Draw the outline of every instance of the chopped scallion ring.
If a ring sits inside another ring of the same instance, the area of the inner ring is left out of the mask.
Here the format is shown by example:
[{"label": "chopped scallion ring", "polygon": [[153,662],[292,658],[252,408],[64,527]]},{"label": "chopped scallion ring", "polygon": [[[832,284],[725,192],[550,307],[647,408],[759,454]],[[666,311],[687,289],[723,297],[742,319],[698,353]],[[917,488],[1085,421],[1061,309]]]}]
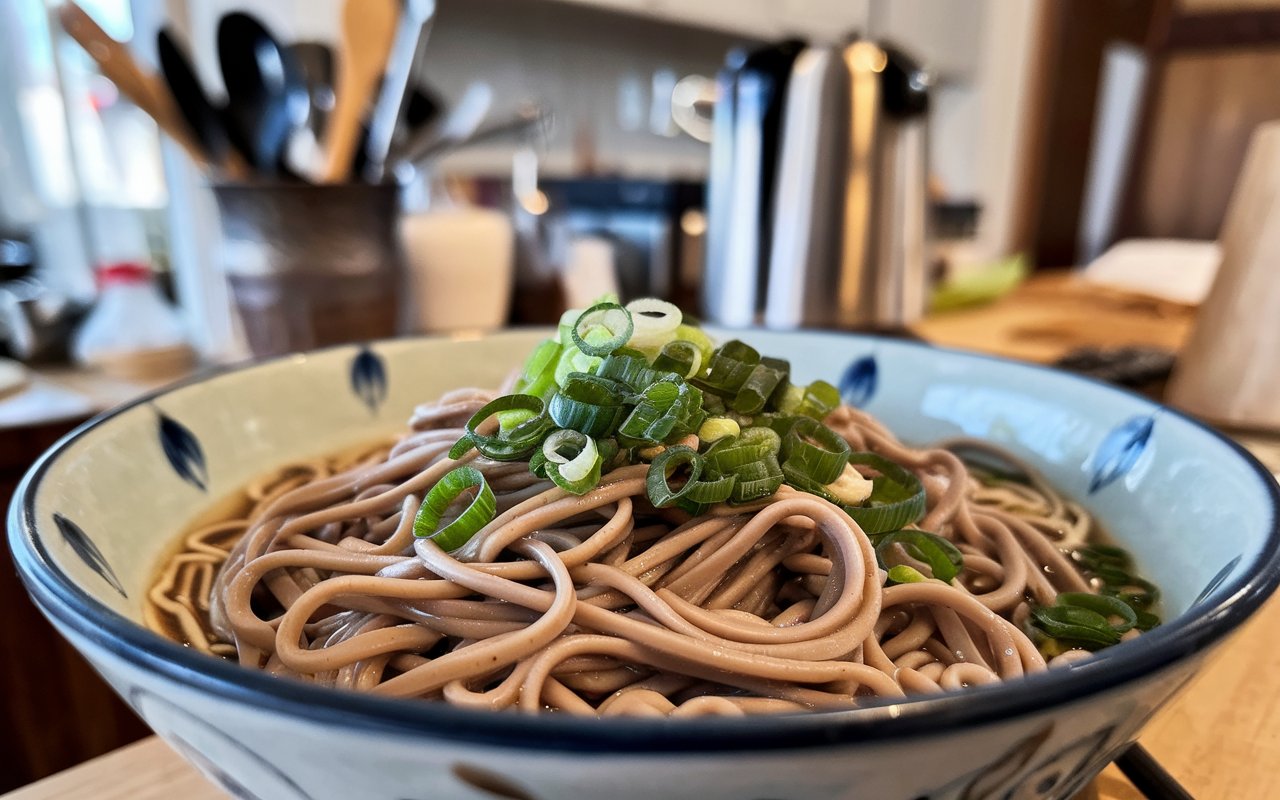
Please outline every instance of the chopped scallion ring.
[{"label": "chopped scallion ring", "polygon": [[804,475],[811,481],[820,485],[830,484],[838,478],[846,466],[851,451],[847,441],[817,420],[809,417],[802,417],[791,426],[781,445],[780,460],[784,465]]},{"label": "chopped scallion ring", "polygon": [[881,474],[872,479],[873,490],[865,506],[843,506],[844,510],[869,535],[898,530],[915,523],[924,515],[926,508],[925,490],[919,478],[911,471],[884,457],[868,452],[856,452],[849,455],[848,460],[850,464],[870,466]]},{"label": "chopped scallion ring", "polygon": [[887,576],[890,581],[897,584],[924,582],[927,580],[924,575],[912,567],[905,565],[898,565],[890,568],[887,572]]},{"label": "chopped scallion ring", "polygon": [[[479,469],[469,466],[463,466],[450,471],[428,491],[415,517],[413,529],[415,537],[431,539],[446,552],[455,551],[464,545],[493,519],[496,513],[496,497]],[[474,497],[463,512],[454,520],[442,528],[438,528],[445,511],[466,491],[473,488],[477,490]]]},{"label": "chopped scallion ring", "polygon": [[612,435],[627,409],[623,404],[625,388],[616,382],[606,378],[586,373],[571,373],[566,379],[560,391],[552,397],[548,405],[548,413],[555,426],[575,430],[592,437]]},{"label": "chopped scallion ring", "polygon": [[963,555],[950,541],[934,534],[918,530],[900,530],[872,536],[878,559],[883,567],[891,571],[896,566],[888,561],[894,545],[900,545],[910,557],[922,562],[928,566],[933,577],[948,583],[961,572],[964,566]]},{"label": "chopped scallion ring", "polygon": [[[488,403],[473,415],[465,426],[466,434],[449,452],[449,458],[458,459],[474,447],[487,457],[495,460],[506,461],[524,460],[535,450],[548,431],[553,427],[546,405],[541,398],[530,395],[515,394],[500,397]],[[504,429],[500,426],[498,434],[483,434],[477,429],[492,416],[506,414],[515,411],[529,412],[529,416],[515,424]]]},{"label": "chopped scallion ring", "polygon": [[606,356],[626,344],[634,332],[634,323],[631,313],[616,303],[607,302],[594,305],[579,316],[570,330],[572,340],[583,353],[593,356]]},{"label": "chopped scallion ring", "polygon": [[[655,458],[649,468],[647,475],[646,490],[651,503],[656,507],[661,508],[673,505],[687,494],[697,483],[703,469],[703,460],[696,450],[685,446],[675,446],[666,449]],[[689,467],[689,474],[685,483],[678,489],[673,489],[670,484],[670,479],[679,468],[685,466]]]},{"label": "chopped scallion ring", "polygon": [[[558,471],[561,477],[572,483],[580,482],[588,475],[599,459],[599,455],[594,439],[576,431],[570,430],[560,430],[549,435],[542,446],[543,453],[548,462],[558,465]],[[561,452],[568,448],[574,454],[568,457]]]},{"label": "chopped scallion ring", "polygon": [[654,361],[654,370],[672,372],[686,379],[698,374],[702,365],[702,353],[694,343],[682,340],[673,340],[663,345],[661,350]]},{"label": "chopped scallion ring", "polygon": [[732,493],[737,480],[737,475],[728,475],[717,479],[692,481],[686,488],[682,496],[687,501],[698,504],[711,504],[720,503],[728,500]]},{"label": "chopped scallion ring", "polygon": [[632,347],[644,350],[652,350],[660,348],[674,339],[676,331],[682,323],[683,315],[679,308],[668,302],[652,298],[645,298],[635,300],[627,304],[626,309],[630,314],[635,328],[628,343]]},{"label": "chopped scallion ring", "polygon": [[[1090,650],[1118,643],[1124,633],[1137,626],[1140,621],[1136,612],[1127,604],[1117,598],[1091,594],[1066,592],[1059,594],[1054,606],[1033,608],[1031,616],[1036,627],[1049,637],[1080,645]],[[1118,618],[1120,622],[1113,622],[1112,618]]]}]

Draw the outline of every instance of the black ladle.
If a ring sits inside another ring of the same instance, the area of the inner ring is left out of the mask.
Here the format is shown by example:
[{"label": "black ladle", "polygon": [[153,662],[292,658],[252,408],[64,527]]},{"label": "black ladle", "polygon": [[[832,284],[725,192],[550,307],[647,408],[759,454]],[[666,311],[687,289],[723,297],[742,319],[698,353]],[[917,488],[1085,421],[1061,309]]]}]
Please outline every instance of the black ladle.
[{"label": "black ladle", "polygon": [[285,146],[291,133],[306,122],[311,103],[306,83],[295,60],[254,17],[241,12],[224,15],[219,24],[217,38],[219,61],[228,96],[227,114],[233,139],[248,151],[256,168],[265,175],[278,174]]},{"label": "black ladle", "polygon": [[316,137],[321,139],[328,112],[332,110],[333,104],[334,61],[332,49],[321,42],[299,42],[289,46],[288,50],[298,67],[306,88],[310,102],[306,123]]},{"label": "black ladle", "polygon": [[234,151],[220,110],[213,105],[196,75],[189,59],[179,44],[166,29],[161,29],[157,35],[158,56],[162,74],[183,118],[211,162],[220,165],[235,177],[243,177],[247,169],[240,154]]}]

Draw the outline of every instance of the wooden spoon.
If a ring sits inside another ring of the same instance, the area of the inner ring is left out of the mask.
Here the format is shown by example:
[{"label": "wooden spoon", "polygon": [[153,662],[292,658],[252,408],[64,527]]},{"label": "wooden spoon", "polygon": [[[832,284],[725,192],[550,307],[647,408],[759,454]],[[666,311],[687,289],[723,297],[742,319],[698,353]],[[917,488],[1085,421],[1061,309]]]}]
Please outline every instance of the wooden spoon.
[{"label": "wooden spoon", "polygon": [[[64,29],[97,63],[104,76],[111,80],[126,97],[155,121],[158,127],[182,147],[197,165],[206,170],[212,170],[210,155],[204,151],[184,120],[172,96],[157,76],[148,73],[138,65],[125,45],[113,39],[77,3],[68,1],[58,9],[59,19]],[[244,163],[230,165],[228,172],[238,178]]]},{"label": "wooden spoon", "polygon": [[335,94],[335,106],[330,118],[326,144],[327,156],[322,178],[327,183],[340,182],[348,178],[359,140],[362,119],[385,68],[394,39],[400,11],[398,0],[346,0],[343,15],[341,60]]}]

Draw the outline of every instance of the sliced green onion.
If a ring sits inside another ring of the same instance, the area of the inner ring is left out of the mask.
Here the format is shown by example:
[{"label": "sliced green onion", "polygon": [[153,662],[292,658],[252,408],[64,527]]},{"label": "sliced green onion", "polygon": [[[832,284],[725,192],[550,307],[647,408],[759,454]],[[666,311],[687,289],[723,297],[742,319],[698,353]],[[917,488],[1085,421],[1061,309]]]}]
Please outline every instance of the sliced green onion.
[{"label": "sliced green onion", "polygon": [[[1033,608],[1032,613],[1033,624],[1049,637],[1070,642],[1091,649],[1113,645],[1119,642],[1123,633],[1137,626],[1139,621],[1136,612],[1125,603],[1115,598],[1085,593],[1063,593],[1058,595],[1055,606]],[[1120,617],[1120,623],[1111,622],[1112,617]]]},{"label": "sliced green onion", "polygon": [[777,404],[778,410],[786,414],[808,416],[821,421],[840,404],[839,390],[827,381],[817,380],[802,388],[793,385],[786,388]]},{"label": "sliced green onion", "polygon": [[1051,638],[1069,641],[1091,649],[1113,645],[1120,641],[1120,635],[1111,628],[1105,617],[1090,610],[1066,606],[1037,607],[1031,611],[1034,624]]},{"label": "sliced green onion", "polygon": [[738,340],[733,340],[718,348],[710,358],[707,375],[701,379],[700,385],[709,392],[728,398],[735,397],[761,359],[757,350]]},{"label": "sliced green onion", "polygon": [[797,420],[782,439],[780,459],[784,466],[790,466],[793,471],[801,472],[812,481],[822,485],[830,484],[838,478],[846,466],[851,450],[846,440],[818,421],[808,417],[802,417]]},{"label": "sliced green onion", "polygon": [[1115,598],[1084,592],[1067,592],[1058,594],[1056,604],[1087,609],[1099,614],[1106,618],[1119,617],[1120,621],[1116,623],[1109,623],[1119,633],[1125,633],[1136,625],[1136,615],[1133,609],[1127,604]]},{"label": "sliced green onion", "polygon": [[740,413],[755,414],[763,410],[767,402],[785,378],[785,373],[761,363],[754,367],[729,404],[730,408]]},{"label": "sliced green onion", "polygon": [[1074,558],[1087,569],[1094,569],[1104,566],[1111,566],[1126,570],[1132,566],[1132,560],[1130,554],[1122,548],[1113,545],[1099,544],[1094,544],[1077,548],[1074,552]]},{"label": "sliced green onion", "polygon": [[619,443],[613,438],[596,439],[596,446],[600,457],[602,473],[607,471],[615,466],[614,462],[620,451]]},{"label": "sliced green onion", "polygon": [[668,302],[652,298],[641,298],[628,303],[625,310],[630,314],[634,329],[628,342],[629,345],[643,351],[648,350],[656,351],[674,339],[676,331],[682,322],[683,315],[679,308]]},{"label": "sliced green onion", "polygon": [[688,341],[695,345],[700,351],[703,365],[708,363],[715,349],[712,339],[698,327],[690,324],[682,324],[675,330],[675,339],[681,341]]},{"label": "sliced green onion", "polygon": [[[696,484],[703,471],[703,459],[696,451],[686,446],[675,446],[666,449],[654,459],[648,470],[646,488],[650,502],[656,507],[660,508],[672,506],[687,493]],[[687,466],[689,470],[688,478],[680,489],[673,489],[670,484],[670,480],[678,468]]]},{"label": "sliced green onion", "polygon": [[801,419],[806,418],[797,415],[774,412],[757,415],[755,419],[755,425],[768,428],[774,431],[781,437],[787,436],[794,425]]},{"label": "sliced green onion", "polygon": [[705,455],[707,468],[716,474],[727,474],[735,472],[743,466],[763,460],[766,456],[775,457],[781,446],[781,441],[777,434],[767,428],[750,427],[744,430],[739,437],[721,439],[713,443]]},{"label": "sliced green onion", "polygon": [[619,436],[624,442],[634,445],[659,443],[687,435],[697,429],[705,415],[701,408],[702,400],[701,392],[674,374],[666,373],[664,377],[645,388],[639,396],[637,404],[621,423],[618,429]]},{"label": "sliced green onion", "polygon": [[1139,630],[1145,632],[1157,627],[1161,624],[1161,620],[1159,616],[1144,610],[1135,610],[1136,620],[1135,627]]},{"label": "sliced green onion", "polygon": [[653,364],[653,369],[672,372],[684,378],[691,378],[698,373],[702,364],[702,355],[696,345],[691,342],[680,340],[674,340],[663,345]]},{"label": "sliced green onion", "polygon": [[683,498],[692,503],[710,505],[723,502],[729,499],[737,480],[737,475],[729,475],[711,480],[701,480],[693,481],[686,488],[682,494]]},{"label": "sliced green onion", "polygon": [[617,303],[605,302],[592,306],[580,315],[570,330],[572,341],[583,353],[594,356],[605,356],[627,343],[631,336],[634,328],[631,314]]},{"label": "sliced green onion", "polygon": [[766,409],[775,410],[790,383],[790,364],[787,360],[764,356],[761,360],[760,364],[776,371],[782,376],[772,395],[767,399]]},{"label": "sliced green onion", "polygon": [[1088,574],[1101,580],[1102,583],[1107,586],[1122,586],[1128,583],[1132,578],[1127,570],[1108,565],[1101,565],[1089,571]]},{"label": "sliced green onion", "polygon": [[738,441],[740,445],[767,446],[770,451],[776,454],[780,452],[782,442],[781,437],[777,432],[767,427],[753,425],[743,429]]},{"label": "sliced green onion", "polygon": [[581,351],[576,345],[571,343],[563,348],[553,373],[553,381],[558,386],[562,386],[570,374],[575,372],[590,373],[596,373],[602,361],[601,357],[589,355]]},{"label": "sliced green onion", "polygon": [[[454,551],[466,544],[473,536],[493,519],[496,513],[496,497],[480,471],[470,466],[457,467],[448,473],[428,491],[414,519],[414,533],[415,537],[431,539],[446,552]],[[454,520],[442,528],[437,529],[444,513],[465,491],[475,488],[477,492],[465,510]]]},{"label": "sliced green onion", "polygon": [[1160,599],[1160,591],[1153,583],[1141,578],[1128,576],[1124,582],[1116,585],[1105,585],[1100,593],[1118,598],[1136,610],[1147,610]]},{"label": "sliced green onion", "polygon": [[639,391],[653,381],[653,371],[643,354],[630,348],[622,348],[606,356],[595,372],[598,376],[616,381],[635,391]]},{"label": "sliced green onion", "polygon": [[458,460],[475,448],[475,444],[469,435],[464,434],[458,441],[454,443],[448,452],[447,457],[453,460]]},{"label": "sliced green onion", "polygon": [[500,432],[508,434],[521,424],[537,416],[536,413],[529,409],[514,409],[509,411],[499,412],[496,416],[498,420]]},{"label": "sliced green onion", "polygon": [[704,503],[697,503],[690,500],[685,496],[675,502],[674,507],[683,510],[692,517],[701,517],[711,508],[712,504]]},{"label": "sliced green onion", "polygon": [[804,387],[789,384],[781,389],[781,393],[776,398],[775,406],[779,415],[785,418],[790,418],[798,415],[798,411],[804,400]]},{"label": "sliced green onion", "polygon": [[802,401],[796,413],[812,417],[819,420],[823,419],[840,404],[840,397],[839,390],[827,381],[818,380],[809,384],[805,389]]},{"label": "sliced green onion", "polygon": [[928,565],[933,577],[948,583],[963,570],[963,554],[947,539],[928,532],[916,530],[900,530],[873,536],[878,559],[887,570],[892,566],[888,558],[894,545],[901,545],[909,556]]},{"label": "sliced green onion", "polygon": [[850,464],[870,466],[881,474],[873,479],[873,490],[866,506],[843,506],[844,510],[868,535],[898,530],[915,523],[925,514],[926,500],[924,488],[918,477],[909,470],[877,454],[866,452],[854,452],[848,458]]},{"label": "sliced green onion", "polygon": [[532,474],[539,478],[548,479],[547,466],[547,460],[543,452],[542,448],[538,448],[530,457],[529,462],[529,469]]},{"label": "sliced green onion", "polygon": [[708,443],[727,438],[736,437],[741,433],[741,428],[736,421],[723,417],[711,417],[706,420],[698,430],[699,441]]},{"label": "sliced green onion", "polygon": [[[449,457],[457,459],[474,447],[487,457],[498,461],[511,461],[524,460],[530,456],[545,435],[554,426],[547,412],[547,406],[541,398],[522,394],[513,394],[497,398],[484,406],[472,416],[465,426],[466,434],[449,452]],[[530,412],[530,416],[505,430],[500,429],[496,435],[478,433],[478,428],[492,416],[517,411]]]},{"label": "sliced green onion", "polygon": [[1159,624],[1159,617],[1148,610],[1160,600],[1160,591],[1155,585],[1143,578],[1134,575],[1131,571],[1133,560],[1127,551],[1117,546],[1104,544],[1094,544],[1075,549],[1071,555],[1087,576],[1102,582],[1101,594],[1119,599],[1131,607],[1137,615],[1139,629],[1146,630]]},{"label": "sliced green onion", "polygon": [[616,430],[626,409],[622,403],[623,395],[616,382],[594,375],[583,373],[571,373],[566,378],[561,390],[551,398],[548,408],[549,416],[556,426],[578,431],[593,438],[610,435]]},{"label": "sliced green onion", "polygon": [[887,577],[892,583],[899,584],[925,582],[927,579],[924,575],[912,567],[905,565],[896,565],[887,570]]},{"label": "sliced green onion", "polygon": [[557,339],[563,347],[570,347],[574,346],[572,335],[573,325],[586,309],[568,309],[562,313],[557,326]]},{"label": "sliced green onion", "polygon": [[[561,473],[567,480],[574,481],[580,480],[590,471],[592,464],[598,457],[598,452],[593,439],[579,432],[571,430],[558,430],[549,435],[543,443],[542,452],[548,462],[558,465]],[[570,450],[570,454],[565,456],[564,449]]]},{"label": "sliced green onion", "polygon": [[577,431],[571,430],[560,430],[554,432],[546,438],[540,451],[543,457],[542,468],[546,475],[560,488],[574,494],[585,494],[598,484],[601,472],[602,459],[593,439]]},{"label": "sliced green onion", "polygon": [[554,339],[548,339],[537,346],[525,364],[521,376],[517,381],[514,389],[515,393],[526,394],[546,398],[556,387],[555,371],[564,347],[560,342]]},{"label": "sliced green onion", "polygon": [[774,453],[768,451],[762,458],[742,465],[732,470],[732,474],[737,478],[729,498],[731,503],[744,503],[770,496],[775,493],[784,481],[784,476]]}]

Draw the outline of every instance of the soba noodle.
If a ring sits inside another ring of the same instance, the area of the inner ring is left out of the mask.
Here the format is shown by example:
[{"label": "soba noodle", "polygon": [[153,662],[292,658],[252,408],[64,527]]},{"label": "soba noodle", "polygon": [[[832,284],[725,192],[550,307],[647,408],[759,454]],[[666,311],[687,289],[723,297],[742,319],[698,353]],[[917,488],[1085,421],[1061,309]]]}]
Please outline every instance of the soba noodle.
[{"label": "soba noodle", "polygon": [[913,471],[925,486],[928,510],[918,527],[947,538],[964,554],[963,571],[948,584],[936,579],[888,586],[869,537],[837,505],[785,485],[773,496],[745,506],[718,505],[701,517],[651,507],[645,495],[645,464],[615,468],[589,493],[577,497],[533,475],[525,462],[494,462],[473,452],[461,459],[482,472],[496,495],[498,515],[453,556],[413,534],[414,517],[425,492],[458,463],[446,457],[466,421],[494,395],[463,389],[417,409],[408,434],[377,445],[287,466],[245,488],[241,512],[193,530],[164,566],[148,600],[150,625],[196,649],[280,676],[393,697],[427,698],[465,707],[594,716],[666,716],[735,715],[852,708],[872,697],[928,694],[1012,679],[1089,655],[1073,648],[1047,660],[1027,632],[1032,607],[1052,605],[1060,593],[1097,591],[1071,556],[1093,527],[1088,514],[1003,453],[996,456],[1027,474],[1026,482],[980,480],[951,449],[991,450],[980,443],[956,441],[931,450],[907,448],[869,414],[841,406],[825,422],[855,449],[875,452]]}]

